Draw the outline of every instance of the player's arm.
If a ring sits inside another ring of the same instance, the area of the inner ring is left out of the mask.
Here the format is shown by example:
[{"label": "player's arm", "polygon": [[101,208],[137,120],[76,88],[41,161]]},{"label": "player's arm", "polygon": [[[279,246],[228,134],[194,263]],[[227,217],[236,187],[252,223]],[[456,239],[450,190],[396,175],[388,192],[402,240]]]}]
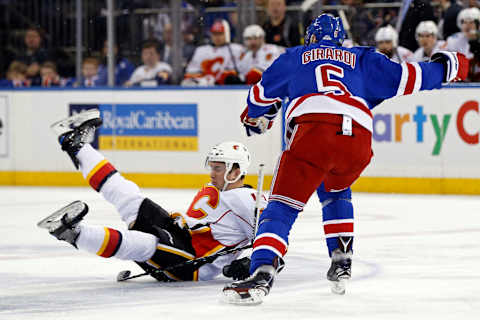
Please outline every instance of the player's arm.
[{"label": "player's arm", "polygon": [[251,118],[256,118],[268,113],[272,105],[283,100],[288,94],[288,85],[290,77],[293,73],[292,67],[289,57],[289,50],[287,52],[279,56],[279,57],[262,75],[262,80],[250,88],[247,100],[248,110],[248,116]]},{"label": "player's arm", "polygon": [[[401,64],[393,62],[384,56],[374,52],[368,52],[364,61],[366,70],[367,78],[365,83],[366,97],[371,100],[383,100],[397,96],[413,94],[420,91],[436,89],[441,87],[442,82],[458,81],[459,79],[464,80],[466,76],[465,69],[468,73],[468,62],[463,55],[456,53],[440,53],[440,56],[433,62],[423,62],[415,63],[405,62]],[[450,69],[449,65],[453,65],[457,64]]]},{"label": "player's arm", "polygon": [[281,102],[288,94],[288,85],[290,76],[294,71],[288,57],[289,51],[281,55],[274,61],[272,65],[265,70],[260,81],[250,88],[247,100],[247,106],[241,115],[241,122],[244,124],[248,137],[253,133],[260,134],[271,128],[273,124],[273,120],[278,113],[281,107]]}]

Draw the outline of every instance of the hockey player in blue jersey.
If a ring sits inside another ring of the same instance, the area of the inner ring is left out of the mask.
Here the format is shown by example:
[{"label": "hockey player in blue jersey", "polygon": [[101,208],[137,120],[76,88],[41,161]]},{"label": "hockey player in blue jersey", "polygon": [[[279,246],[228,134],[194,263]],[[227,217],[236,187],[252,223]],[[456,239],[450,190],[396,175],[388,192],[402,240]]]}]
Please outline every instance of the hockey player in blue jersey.
[{"label": "hockey player in blue jersey", "polygon": [[249,135],[253,133],[262,133],[270,127],[280,102],[286,98],[290,99],[285,113],[286,135],[286,149],[281,155],[275,170],[268,206],[260,216],[258,231],[254,241],[250,267],[251,277],[228,285],[222,290],[226,302],[238,304],[257,304],[269,293],[276,275],[283,266],[283,257],[287,251],[289,232],[297,216],[315,189],[323,206],[323,218],[328,250],[332,261],[327,277],[332,285],[332,292],[340,294],[345,293],[345,281],[350,278],[353,236],[353,210],[350,187],[369,163],[372,156],[371,141],[373,123],[371,110],[386,99],[441,87],[442,82],[465,80],[468,70],[468,61],[462,54],[451,52],[439,52],[432,56],[432,62],[408,63],[399,64],[391,61],[385,56],[368,47],[345,48],[341,46],[345,36],[341,19],[324,13],[313,21],[306,31],[305,45],[287,49],[263,74],[261,81],[251,88],[247,100],[248,107],[241,117]]}]

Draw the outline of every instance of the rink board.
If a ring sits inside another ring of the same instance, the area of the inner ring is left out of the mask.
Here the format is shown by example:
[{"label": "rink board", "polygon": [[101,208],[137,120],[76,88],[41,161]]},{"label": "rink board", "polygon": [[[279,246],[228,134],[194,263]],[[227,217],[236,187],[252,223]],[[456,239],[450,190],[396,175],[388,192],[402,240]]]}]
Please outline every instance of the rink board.
[{"label": "rink board", "polygon": [[[249,183],[256,185],[255,174],[259,163],[266,163],[265,189],[269,187],[277,158],[281,151],[282,128],[279,120],[266,135],[247,138],[238,118],[245,105],[247,88],[194,88],[166,87],[157,89],[30,90],[0,91],[0,185],[50,185],[71,186],[86,185],[80,174],[75,172],[72,164],[59,148],[54,135],[48,130],[51,123],[83,108],[98,107],[107,121],[96,139],[96,144],[105,155],[120,171],[143,187],[195,188],[209,180],[204,167],[205,156],[211,146],[224,140],[233,140],[245,143],[252,154]],[[373,151],[375,155],[370,165],[354,187],[357,191],[387,192],[480,194],[479,142],[480,120],[479,114],[480,86],[452,86],[447,88],[394,99],[386,102],[375,109],[374,116]]]}]

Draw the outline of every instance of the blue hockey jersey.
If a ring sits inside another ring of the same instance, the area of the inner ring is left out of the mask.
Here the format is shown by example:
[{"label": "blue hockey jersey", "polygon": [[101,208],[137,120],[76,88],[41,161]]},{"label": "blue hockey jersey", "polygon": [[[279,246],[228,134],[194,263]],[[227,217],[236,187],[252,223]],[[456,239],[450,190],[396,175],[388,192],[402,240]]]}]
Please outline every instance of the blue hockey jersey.
[{"label": "blue hockey jersey", "polygon": [[412,94],[422,90],[429,90],[440,87],[444,76],[444,68],[442,64],[425,62],[400,64],[393,62],[383,55],[368,47],[357,47],[349,48],[330,46],[319,43],[315,43],[308,46],[301,46],[290,48],[283,54],[263,73],[261,81],[250,89],[247,101],[249,117],[256,118],[266,113],[271,105],[288,97],[290,101],[286,111],[286,119],[287,123],[293,118],[306,113],[328,113],[349,115],[356,121],[372,132],[372,115],[370,110],[386,99],[402,95]]}]

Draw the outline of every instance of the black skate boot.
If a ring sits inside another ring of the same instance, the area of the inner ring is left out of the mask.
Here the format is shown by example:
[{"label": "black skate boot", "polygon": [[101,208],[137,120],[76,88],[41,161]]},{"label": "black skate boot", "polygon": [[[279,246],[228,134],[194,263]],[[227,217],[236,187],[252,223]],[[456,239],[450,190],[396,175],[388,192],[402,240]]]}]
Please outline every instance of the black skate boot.
[{"label": "black skate boot", "polygon": [[88,212],[88,208],[87,204],[80,201],[75,201],[55,212],[37,223],[37,226],[48,230],[50,234],[57,238],[59,240],[65,241],[71,244],[77,249],[76,242],[79,232],[74,229]]},{"label": "black skate boot", "polygon": [[331,284],[331,289],[333,293],[341,295],[345,294],[346,286],[346,281],[351,278],[352,251],[351,249],[352,237],[339,237],[339,248],[335,249],[332,253],[332,262],[330,267],[327,273],[327,278]]},{"label": "black skate boot", "polygon": [[257,268],[253,275],[244,280],[234,282],[224,287],[223,292],[223,300],[228,303],[232,304],[247,305],[256,305],[263,302],[263,297],[267,295],[273,285],[275,275],[283,269],[284,265],[284,260],[278,257],[274,261],[274,265],[263,265]]},{"label": "black skate boot", "polygon": [[76,156],[78,152],[84,145],[93,141],[95,130],[102,125],[102,120],[100,117],[100,112],[96,109],[91,109],[59,121],[51,125],[51,129],[57,134],[59,143],[60,143],[63,151],[67,152],[77,169],[79,168],[79,162]]}]

